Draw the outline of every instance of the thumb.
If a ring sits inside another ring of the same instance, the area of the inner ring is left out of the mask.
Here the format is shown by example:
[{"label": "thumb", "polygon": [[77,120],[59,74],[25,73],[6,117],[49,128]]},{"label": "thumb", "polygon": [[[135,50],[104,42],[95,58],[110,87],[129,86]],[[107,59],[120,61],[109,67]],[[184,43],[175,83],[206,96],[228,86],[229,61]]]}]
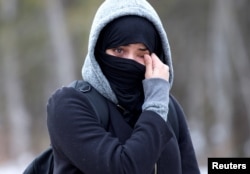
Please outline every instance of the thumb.
[{"label": "thumb", "polygon": [[146,68],[145,75],[145,79],[150,78],[153,72],[152,59],[153,58],[149,57],[151,56],[146,54],[144,57],[145,67]]}]

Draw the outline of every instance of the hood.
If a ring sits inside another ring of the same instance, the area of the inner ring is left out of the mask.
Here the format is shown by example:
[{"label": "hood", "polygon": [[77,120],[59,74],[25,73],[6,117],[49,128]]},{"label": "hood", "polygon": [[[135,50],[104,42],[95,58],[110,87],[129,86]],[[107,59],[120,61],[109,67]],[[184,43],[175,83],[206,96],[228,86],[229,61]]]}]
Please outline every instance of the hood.
[{"label": "hood", "polygon": [[105,97],[112,101],[112,102],[117,103],[117,99],[109,84],[109,83],[103,74],[94,54],[96,44],[100,33],[105,26],[113,20],[120,17],[128,15],[134,15],[143,17],[147,19],[152,22],[160,36],[162,44],[164,55],[165,61],[170,69],[170,78],[169,80],[171,87],[173,83],[173,70],[170,47],[167,36],[163,26],[160,19],[158,15],[151,5],[145,0],[105,0],[101,5],[97,11],[92,24],[89,37],[88,50],[82,69],[82,76],[84,80],[88,82],[100,93]]}]

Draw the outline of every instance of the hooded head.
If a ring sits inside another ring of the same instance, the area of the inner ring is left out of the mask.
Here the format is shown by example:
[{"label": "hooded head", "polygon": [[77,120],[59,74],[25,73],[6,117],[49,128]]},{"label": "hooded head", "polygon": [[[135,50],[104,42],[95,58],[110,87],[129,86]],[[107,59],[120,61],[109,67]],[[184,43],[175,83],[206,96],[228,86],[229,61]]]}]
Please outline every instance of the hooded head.
[{"label": "hooded head", "polygon": [[[95,16],[91,29],[89,38],[88,53],[85,59],[85,62],[82,69],[82,75],[84,80],[87,81],[102,94],[102,95],[115,103],[118,103],[117,91],[113,87],[111,82],[101,65],[104,60],[99,58],[106,58],[108,56],[104,54],[106,49],[133,43],[143,43],[150,52],[155,52],[163,62],[169,66],[170,70],[170,77],[169,81],[172,86],[173,80],[173,70],[170,49],[166,33],[159,17],[151,5],[145,0],[106,0],[99,8]],[[141,26],[147,26],[143,31]],[[137,70],[141,67],[136,65],[135,65]]]},{"label": "hooded head", "polygon": [[[152,23],[146,19],[142,17],[133,15],[127,15],[115,19],[104,27],[100,34],[95,47],[95,52],[99,51],[100,52],[105,52],[106,49],[115,48],[116,48],[120,46],[132,44],[136,43],[140,43],[144,44],[151,54],[153,52],[160,57],[162,57],[162,53],[163,53],[161,44],[161,40],[157,31]],[[98,55],[96,57],[98,60]]]}]

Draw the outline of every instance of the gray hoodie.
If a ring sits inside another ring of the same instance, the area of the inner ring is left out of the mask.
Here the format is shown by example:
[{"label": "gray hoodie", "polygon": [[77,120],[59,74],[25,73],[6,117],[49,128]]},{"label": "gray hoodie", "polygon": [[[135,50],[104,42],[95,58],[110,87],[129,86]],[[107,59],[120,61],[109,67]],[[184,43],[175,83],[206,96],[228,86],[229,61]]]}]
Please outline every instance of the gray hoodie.
[{"label": "gray hoodie", "polygon": [[96,13],[91,29],[89,37],[88,51],[82,70],[82,76],[84,80],[88,82],[102,94],[102,95],[117,104],[117,99],[109,84],[109,83],[103,74],[98,63],[97,62],[94,53],[95,46],[101,31],[105,26],[113,20],[122,16],[129,15],[137,15],[146,18],[154,24],[158,32],[161,39],[166,61],[170,69],[170,77],[169,82],[171,87],[172,86],[174,74],[173,73],[171,54],[167,36],[160,19],[158,15],[151,5],[145,0],[105,0],[103,4],[101,5]]}]

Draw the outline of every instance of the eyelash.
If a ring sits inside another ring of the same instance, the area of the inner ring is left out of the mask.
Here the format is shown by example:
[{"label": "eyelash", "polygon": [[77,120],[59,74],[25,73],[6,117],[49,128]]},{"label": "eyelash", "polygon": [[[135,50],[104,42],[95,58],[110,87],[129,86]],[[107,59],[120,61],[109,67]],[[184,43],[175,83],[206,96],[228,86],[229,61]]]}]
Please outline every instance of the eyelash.
[{"label": "eyelash", "polygon": [[[113,52],[117,54],[118,55],[122,56],[122,54],[125,54],[125,50],[123,48],[119,47],[115,48],[113,48]],[[140,58],[144,58],[145,52],[143,55],[139,55]],[[146,54],[147,54],[147,53],[146,52]]]},{"label": "eyelash", "polygon": [[125,51],[121,48],[114,48],[114,50],[113,51],[119,54],[121,54],[122,51]]}]

